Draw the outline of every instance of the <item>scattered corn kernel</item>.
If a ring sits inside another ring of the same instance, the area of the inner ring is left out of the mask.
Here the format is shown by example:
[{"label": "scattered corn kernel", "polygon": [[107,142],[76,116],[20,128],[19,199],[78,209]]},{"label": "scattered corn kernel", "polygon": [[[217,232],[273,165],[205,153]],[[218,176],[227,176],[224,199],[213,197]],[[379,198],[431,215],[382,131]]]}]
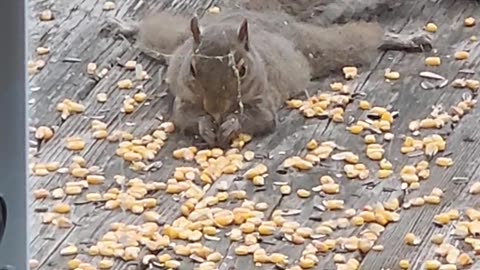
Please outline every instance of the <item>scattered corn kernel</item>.
[{"label": "scattered corn kernel", "polygon": [[97,69],[97,64],[95,63],[88,63],[87,66],[87,73],[91,75],[95,74],[95,73]]},{"label": "scattered corn kernel", "polygon": [[433,243],[438,245],[442,244],[444,240],[444,236],[441,234],[436,234],[432,236],[431,241]]},{"label": "scattered corn kernel", "polygon": [[49,48],[43,47],[38,47],[36,50],[37,54],[40,55],[44,55],[49,53],[50,52]]},{"label": "scattered corn kernel", "polygon": [[471,17],[469,17],[464,20],[464,24],[466,27],[470,27],[474,26],[476,22],[475,18]]},{"label": "scattered corn kernel", "polygon": [[289,195],[291,192],[291,187],[288,185],[283,185],[280,187],[280,191],[282,195]]},{"label": "scattered corn kernel", "polygon": [[66,147],[68,150],[75,151],[80,151],[84,149],[86,143],[79,137],[70,137],[72,138],[67,138],[67,142]]},{"label": "scattered corn kernel", "polygon": [[47,9],[47,10],[42,11],[39,16],[41,21],[50,21],[54,19],[54,18],[53,14],[51,10]]},{"label": "scattered corn kernel", "polygon": [[410,262],[407,260],[400,260],[399,265],[400,268],[403,269],[410,269]]},{"label": "scattered corn kernel", "polygon": [[71,209],[69,205],[65,203],[59,203],[54,205],[52,210],[57,213],[64,214],[69,213]]},{"label": "scattered corn kernel", "polygon": [[457,260],[459,265],[461,266],[465,266],[473,264],[473,260],[467,253],[463,253],[461,254],[460,254]]},{"label": "scattered corn kernel", "polygon": [[136,102],[140,103],[146,100],[147,95],[145,95],[147,94],[143,92],[140,92],[136,93],[133,97]]},{"label": "scattered corn kernel", "polygon": [[96,98],[98,102],[103,103],[107,101],[108,97],[106,93],[98,93],[96,97]]},{"label": "scattered corn kernel", "polygon": [[404,239],[405,243],[408,245],[416,245],[420,244],[420,239],[419,239],[412,233],[407,233]]},{"label": "scattered corn kernel", "polygon": [[77,247],[72,245],[73,246],[69,246],[64,248],[60,250],[60,254],[63,256],[67,256],[76,255],[78,253],[78,249]]},{"label": "scattered corn kernel", "polygon": [[363,110],[369,110],[371,107],[370,103],[368,101],[362,100],[359,103],[359,108]]},{"label": "scattered corn kernel", "polygon": [[358,69],[355,67],[352,66],[342,67],[343,74],[344,72],[345,79],[353,79],[357,77],[358,75]]},{"label": "scattered corn kernel", "polygon": [[463,51],[459,51],[454,54],[455,59],[460,60],[465,60],[469,58],[469,52]]},{"label": "scattered corn kernel", "polygon": [[220,12],[220,8],[216,6],[213,6],[209,8],[208,11],[210,14],[219,14]]},{"label": "scattered corn kernel", "polygon": [[453,160],[451,158],[443,157],[438,157],[435,162],[438,166],[443,167],[449,167],[453,165]]},{"label": "scattered corn kernel", "polygon": [[311,192],[305,189],[300,189],[296,191],[298,192],[297,193],[298,197],[303,198],[308,198],[311,194]]},{"label": "scattered corn kernel", "polygon": [[432,23],[428,23],[425,27],[425,31],[433,33],[437,32],[438,28],[436,24]]},{"label": "scattered corn kernel", "polygon": [[435,66],[439,66],[441,65],[441,61],[440,57],[427,57],[425,60],[425,65],[434,67]]},{"label": "scattered corn kernel", "polygon": [[132,89],[133,87],[133,82],[129,79],[124,79],[126,80],[122,80],[117,83],[118,88],[123,89]]},{"label": "scattered corn kernel", "polygon": [[385,78],[389,80],[398,80],[400,78],[400,74],[399,72],[387,71],[386,71],[384,75]]},{"label": "scattered corn kernel", "polygon": [[440,268],[441,264],[438,260],[427,260],[424,265],[424,269],[427,270],[436,270]]},{"label": "scattered corn kernel", "polygon": [[472,194],[477,195],[475,194],[480,194],[480,182],[476,182],[474,183],[473,183],[469,190],[469,193]]},{"label": "scattered corn kernel", "polygon": [[178,261],[174,260],[169,260],[164,263],[164,266],[169,269],[176,269],[180,267],[181,265],[182,264]]},{"label": "scattered corn kernel", "polygon": [[104,259],[104,260],[99,261],[98,264],[98,268],[101,269],[108,269],[112,268],[114,263],[113,260]]},{"label": "scattered corn kernel", "polygon": [[116,6],[114,2],[110,1],[108,1],[104,3],[103,8],[104,11],[109,11],[115,9]]}]

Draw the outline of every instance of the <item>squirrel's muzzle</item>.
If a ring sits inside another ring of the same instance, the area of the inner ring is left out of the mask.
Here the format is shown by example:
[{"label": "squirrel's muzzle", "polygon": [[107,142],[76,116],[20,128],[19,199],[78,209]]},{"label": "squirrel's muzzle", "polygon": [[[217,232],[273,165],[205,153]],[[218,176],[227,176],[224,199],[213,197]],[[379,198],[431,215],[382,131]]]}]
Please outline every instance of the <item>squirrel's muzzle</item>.
[{"label": "squirrel's muzzle", "polygon": [[204,109],[208,114],[212,116],[216,123],[219,124],[222,122],[222,117],[229,109],[229,101],[225,99],[223,99],[219,97],[211,98],[213,97],[204,97],[203,99],[203,103]]}]

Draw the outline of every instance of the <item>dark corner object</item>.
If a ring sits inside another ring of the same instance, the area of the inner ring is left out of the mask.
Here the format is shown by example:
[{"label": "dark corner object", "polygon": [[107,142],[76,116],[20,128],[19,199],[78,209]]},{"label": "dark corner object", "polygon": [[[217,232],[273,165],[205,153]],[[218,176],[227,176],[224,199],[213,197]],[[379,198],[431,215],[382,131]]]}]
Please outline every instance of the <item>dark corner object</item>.
[{"label": "dark corner object", "polygon": [[0,245],[6,228],[7,218],[7,208],[5,200],[4,201],[3,195],[0,194]]},{"label": "dark corner object", "polygon": [[[25,270],[29,269],[28,265],[29,255],[29,240],[27,185],[27,173],[28,169],[27,162],[28,157],[27,144],[28,140],[27,117],[28,113],[27,106],[27,59],[26,55],[27,47],[27,27],[26,18],[35,18],[34,14],[28,14],[26,2],[37,3],[39,0],[0,0],[0,34],[6,38],[2,39],[2,48],[0,52],[0,58],[3,62],[0,66],[0,114],[0,126],[4,128],[0,129],[0,194],[0,270],[6,269]],[[8,212],[8,218],[4,215]]]}]

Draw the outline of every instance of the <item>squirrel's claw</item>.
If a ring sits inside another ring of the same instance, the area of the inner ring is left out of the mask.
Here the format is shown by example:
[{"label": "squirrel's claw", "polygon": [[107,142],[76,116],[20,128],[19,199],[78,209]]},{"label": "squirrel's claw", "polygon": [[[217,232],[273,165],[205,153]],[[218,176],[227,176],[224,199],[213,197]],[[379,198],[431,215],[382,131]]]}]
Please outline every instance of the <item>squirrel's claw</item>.
[{"label": "squirrel's claw", "polygon": [[411,37],[411,41],[424,52],[428,52],[432,50],[433,48],[432,43],[432,39],[428,34],[424,33],[421,33],[419,34],[414,35]]},{"label": "squirrel's claw", "polygon": [[223,146],[224,145],[228,145],[231,140],[237,135],[239,134],[241,127],[240,121],[239,120],[237,116],[230,116],[232,117],[228,117],[226,121],[220,125],[218,136],[219,143]]},{"label": "squirrel's claw", "polygon": [[402,34],[387,33],[382,44],[379,48],[381,50],[400,50],[410,52],[428,52],[433,49],[431,37],[426,33]]},{"label": "squirrel's claw", "polygon": [[205,141],[208,145],[212,147],[216,145],[216,140],[215,127],[213,123],[213,119],[212,118],[207,116],[204,116],[199,119],[198,126],[199,130],[199,134]]},{"label": "squirrel's claw", "polygon": [[131,22],[124,21],[120,19],[114,17],[110,17],[105,20],[103,25],[101,29],[101,33],[110,33],[115,37],[121,37],[126,39],[130,39],[134,38],[137,34],[139,30],[137,25],[135,23]]}]

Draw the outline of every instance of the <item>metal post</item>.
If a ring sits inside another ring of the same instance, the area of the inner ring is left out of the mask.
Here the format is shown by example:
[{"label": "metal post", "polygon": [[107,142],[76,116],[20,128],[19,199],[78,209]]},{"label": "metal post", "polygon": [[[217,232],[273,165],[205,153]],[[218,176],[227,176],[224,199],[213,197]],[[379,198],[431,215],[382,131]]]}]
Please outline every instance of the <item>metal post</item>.
[{"label": "metal post", "polygon": [[29,242],[28,230],[29,226],[27,217],[27,119],[26,52],[27,42],[26,17],[26,0],[0,0],[0,34],[2,38],[2,43],[0,51],[0,184],[0,192],[5,200],[7,208],[7,222],[4,235],[0,245],[0,269],[6,265],[10,265],[17,270],[28,270],[28,248]]}]

